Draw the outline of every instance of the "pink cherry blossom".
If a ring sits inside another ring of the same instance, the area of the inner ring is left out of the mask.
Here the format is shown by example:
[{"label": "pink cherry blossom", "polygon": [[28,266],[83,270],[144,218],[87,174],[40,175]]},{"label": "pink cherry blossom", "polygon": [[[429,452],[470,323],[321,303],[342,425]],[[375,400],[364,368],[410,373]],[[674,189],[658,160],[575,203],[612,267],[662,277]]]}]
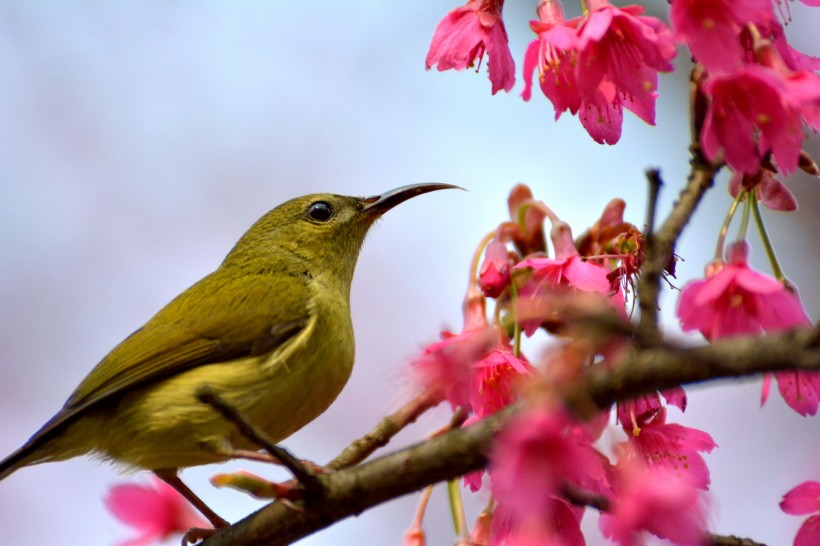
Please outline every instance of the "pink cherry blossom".
[{"label": "pink cherry blossom", "polygon": [[788,290],[782,282],[751,269],[747,264],[748,243],[740,242],[732,245],[728,251],[728,263],[717,273],[705,279],[691,282],[685,286],[680,297],[677,311],[684,331],[698,330],[709,340],[732,336],[781,330],[811,324],[796,294]]},{"label": "pink cherry blossom", "polygon": [[522,357],[515,356],[508,345],[501,344],[472,365],[470,392],[470,401],[473,412],[481,419],[507,406],[517,398],[517,385],[523,377],[533,375],[536,370]]},{"label": "pink cherry blossom", "polygon": [[662,393],[668,405],[677,406],[681,411],[685,411],[687,403],[687,398],[683,387],[675,387],[659,393],[655,392],[640,396],[629,401],[618,402],[616,419],[622,426],[627,433],[639,429],[645,423],[655,418],[663,407],[659,397]]},{"label": "pink cherry blossom", "polygon": [[820,543],[820,482],[814,481],[806,481],[789,491],[784,497],[780,505],[781,509],[787,513],[797,515],[816,514],[806,519],[798,531],[794,541],[794,546],[814,546]]},{"label": "pink cherry blossom", "polygon": [[777,23],[771,0],[672,0],[671,4],[670,20],[677,39],[687,44],[694,57],[711,73],[732,71],[744,64],[745,52],[740,35],[745,25],[751,23],[764,28]]},{"label": "pink cherry blossom", "polygon": [[798,207],[796,198],[792,192],[767,169],[761,169],[752,176],[736,172],[732,173],[729,188],[732,196],[736,197],[741,189],[746,190],[753,189],[758,200],[772,210],[787,211],[795,211]]},{"label": "pink cherry blossom", "polygon": [[677,54],[671,33],[659,19],[643,16],[643,7],[634,5],[617,8],[605,0],[588,1],[590,11],[586,16],[565,21],[559,2],[546,1],[539,5],[539,21],[531,21],[531,27],[538,37],[526,50],[524,66],[525,87],[521,95],[524,100],[531,99],[532,73],[538,68],[541,90],[553,104],[557,118],[566,110],[579,115],[582,124],[593,139],[600,143],[615,144],[620,139],[624,108],[630,110],[649,124],[654,124],[655,105],[658,71],[668,72],[673,69],[670,60]]},{"label": "pink cherry blossom", "polygon": [[605,536],[622,546],[636,546],[644,544],[640,533],[646,531],[680,546],[696,546],[706,543],[706,522],[704,506],[695,487],[685,479],[681,479],[666,467],[628,467],[620,476],[611,511],[601,515],[600,526]]},{"label": "pink cherry blossom", "polygon": [[131,483],[116,485],[109,490],[104,502],[109,511],[119,520],[134,528],[139,532],[139,536],[122,542],[119,546],[142,546],[161,541],[174,534],[181,534],[194,527],[203,528],[211,528],[207,522],[195,513],[191,505],[174,488],[154,477],[150,484],[144,485]]},{"label": "pink cherry blossom", "polygon": [[711,452],[717,445],[708,433],[695,429],[676,424],[666,423],[666,411],[662,408],[652,421],[644,423],[639,430],[630,434],[628,442],[630,447],[629,457],[638,457],[650,466],[661,467],[685,479],[699,488],[707,490],[710,482],[709,470],[700,452]]},{"label": "pink cherry blossom", "polygon": [[492,85],[492,94],[502,90],[509,92],[515,83],[515,65],[508,46],[508,39],[502,16],[503,0],[469,0],[465,5],[452,10],[441,20],[435,30],[426,60],[426,66],[428,70],[436,64],[439,71],[450,69],[461,70],[475,65],[477,59],[480,63],[486,50],[488,55],[489,75]]},{"label": "pink cherry blossom", "polygon": [[507,507],[515,518],[522,520],[536,520],[547,517],[555,511],[554,498],[559,495],[565,483],[602,495],[608,491],[609,484],[603,457],[594,450],[585,429],[573,420],[565,411],[531,408],[517,415],[498,436],[490,456],[490,470],[493,492],[496,498]]},{"label": "pink cherry blossom", "polygon": [[486,297],[495,298],[501,295],[510,283],[510,263],[509,252],[507,249],[506,242],[497,236],[487,247],[486,251],[486,255],[479,274],[479,283],[483,293]]},{"label": "pink cherry blossom", "polygon": [[549,511],[541,517],[534,517],[522,518],[511,512],[502,502],[498,505],[492,524],[490,544],[508,546],[585,546],[586,542],[580,527],[581,520],[584,512],[582,508],[569,505],[566,501],[554,497],[549,500]]},{"label": "pink cherry blossom", "polygon": [[780,171],[787,175],[797,168],[802,146],[802,122],[815,129],[820,128],[820,76],[805,71],[787,76],[765,66],[748,64],[732,73],[708,77],[703,89],[710,99],[700,138],[706,155],[712,162],[722,158],[736,171],[752,175],[758,172],[766,155],[772,153]]},{"label": "pink cherry blossom", "polygon": [[516,265],[514,269],[530,268],[533,272],[532,279],[525,284],[519,292],[519,319],[526,334],[531,336],[551,313],[550,300],[552,296],[568,291],[593,293],[605,296],[613,307],[621,313],[624,313],[624,296],[620,289],[612,292],[611,283],[608,277],[609,271],[604,267],[596,263],[583,260],[574,245],[571,231],[565,223],[556,220],[550,235],[555,248],[556,258],[528,258]]},{"label": "pink cherry blossom", "polygon": [[[792,371],[781,371],[773,373],[777,380],[779,392],[788,405],[798,413],[804,416],[815,415],[820,404],[820,372]],[[761,397],[761,406],[766,403],[770,388],[771,374],[765,374]]]}]

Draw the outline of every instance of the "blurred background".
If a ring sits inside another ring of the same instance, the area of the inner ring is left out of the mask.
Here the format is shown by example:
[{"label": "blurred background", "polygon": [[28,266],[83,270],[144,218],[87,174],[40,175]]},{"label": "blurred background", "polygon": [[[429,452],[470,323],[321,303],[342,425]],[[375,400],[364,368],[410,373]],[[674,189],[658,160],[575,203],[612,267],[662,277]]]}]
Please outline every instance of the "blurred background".
[{"label": "blurred background", "polygon": [[[529,104],[520,100],[522,52],[533,37],[527,22],[534,17],[534,2],[507,2],[505,17],[519,78],[513,92],[492,97],[486,72],[424,72],[424,58],[436,23],[456,2],[151,1],[3,2],[0,6],[0,438],[0,456],[15,450],[57,410],[74,388],[100,358],[179,292],[215,268],[236,240],[258,217],[286,199],[316,191],[368,196],[404,184],[436,180],[461,185],[470,192],[439,192],[415,199],[390,212],[368,238],[360,258],[352,296],[358,361],[349,385],[329,411],[283,444],[301,457],[324,463],[408,398],[405,362],[444,328],[461,328],[460,307],[471,253],[481,237],[506,217],[506,195],[515,183],[525,182],[579,233],[589,226],[612,196],[627,199],[627,220],[644,224],[646,167],[660,167],[665,181],[660,210],[665,214],[685,179],[688,165],[687,58],[677,59],[678,73],[661,77],[656,128],[626,113],[622,141],[612,148],[596,145],[572,116],[554,123],[552,106],[537,92]],[[820,421],[792,413],[775,392],[764,409],[759,409],[759,379],[691,388],[688,412],[670,411],[670,420],[706,429],[721,446],[706,458],[712,472],[712,530],[774,544],[788,544],[802,519],[779,511],[780,496],[805,479],[820,479]],[[35,546],[56,544],[112,545],[133,533],[107,513],[101,501],[109,487],[126,479],[113,468],[85,458],[24,469],[0,484],[0,523],[4,544]],[[816,180],[800,174],[787,181],[802,205],[796,214],[763,213],[787,273],[799,287],[809,315],[816,321],[820,310],[817,279],[820,192]],[[412,517],[417,496],[407,496],[305,539],[302,544],[398,544]],[[702,274],[729,203],[724,174],[706,200],[679,247],[678,286]],[[262,505],[234,491],[213,489],[206,481],[212,474],[253,465],[232,463],[188,470],[182,476],[218,513],[234,522]],[[788,1],[793,20],[786,30],[796,48],[816,54],[820,11]],[[451,544],[452,531],[443,487],[435,491],[427,520],[430,544]],[[391,449],[416,441],[447,420],[442,408],[402,434]],[[675,332],[675,293],[665,292],[664,321]],[[471,522],[487,497],[468,494]],[[753,246],[753,263],[768,271],[761,247]],[[589,544],[603,544],[589,517]],[[279,469],[253,468],[275,479],[286,477]],[[817,137],[807,147],[819,158]],[[663,17],[666,2],[651,6]]]}]

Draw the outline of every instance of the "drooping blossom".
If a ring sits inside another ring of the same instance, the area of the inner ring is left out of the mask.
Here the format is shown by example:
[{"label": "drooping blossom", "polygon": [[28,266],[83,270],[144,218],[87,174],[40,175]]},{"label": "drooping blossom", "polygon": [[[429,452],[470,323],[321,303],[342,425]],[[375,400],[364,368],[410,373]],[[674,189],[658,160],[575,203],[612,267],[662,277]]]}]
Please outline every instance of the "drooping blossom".
[{"label": "drooping blossom", "polygon": [[[465,421],[464,426],[468,426],[506,407],[517,399],[519,387],[525,377],[533,375],[536,371],[523,356],[514,355],[508,343],[500,343],[497,347],[472,364],[469,392],[470,404],[473,414]],[[481,488],[484,471],[476,471],[466,475],[464,480],[466,485],[474,492]]]},{"label": "drooping blossom", "polygon": [[134,529],[139,533],[137,537],[120,542],[120,546],[143,546],[162,541],[171,535],[184,533],[193,528],[211,528],[205,520],[196,514],[188,501],[169,485],[154,477],[149,484],[143,485],[132,483],[120,484],[111,488],[104,500],[105,506],[116,518]]},{"label": "drooping blossom", "polygon": [[422,353],[411,361],[410,369],[414,380],[423,391],[440,400],[447,400],[453,409],[460,407],[470,409],[470,376],[473,363],[497,344],[499,332],[488,325],[485,314],[485,301],[477,286],[472,286],[465,297],[463,306],[464,324],[461,332],[457,335],[447,331],[441,332],[441,341],[435,342],[427,346]]},{"label": "drooping blossom", "polygon": [[746,64],[742,68],[727,74],[710,76],[704,84],[704,91],[710,99],[700,137],[706,156],[712,161],[722,159],[736,171],[751,175],[758,172],[765,157],[771,152],[781,173],[788,174],[797,169],[802,148],[803,122],[815,129],[820,128],[820,76],[805,71],[787,76],[771,68],[755,64]]},{"label": "drooping blossom", "polygon": [[609,487],[605,459],[595,451],[585,430],[562,409],[529,408],[516,415],[496,439],[490,457],[490,471],[493,493],[496,499],[508,509],[513,518],[520,522],[533,521],[550,517],[556,511],[555,498],[560,496],[566,483],[593,493],[606,494]]},{"label": "drooping blossom", "polygon": [[601,516],[600,527],[604,535],[621,546],[637,546],[645,544],[640,535],[646,531],[680,546],[698,546],[706,543],[706,521],[704,505],[695,486],[666,468],[653,466],[630,465],[620,471],[615,489],[611,510]]},{"label": "drooping blossom", "polygon": [[[678,313],[684,331],[698,330],[709,340],[742,335],[755,335],[765,332],[774,332],[811,324],[796,293],[792,292],[780,281],[751,269],[747,263],[748,245],[745,241],[731,244],[727,252],[728,262],[704,280],[692,281],[685,286],[679,300]],[[817,411],[820,395],[820,372],[788,371],[775,373],[780,393],[789,406],[802,415],[814,415]],[[762,392],[761,405],[765,403],[769,393],[770,377],[766,375]]]},{"label": "drooping blossom", "polygon": [[711,73],[730,72],[740,67],[745,59],[745,50],[741,41],[741,33],[744,27],[750,23],[762,28],[766,28],[776,23],[776,18],[771,0],[672,0],[670,19],[676,38],[687,45],[695,58],[699,62]]},{"label": "drooping blossom", "polygon": [[531,27],[538,37],[526,50],[524,66],[525,87],[521,96],[526,101],[531,97],[532,75],[537,67],[542,92],[553,104],[557,118],[567,110],[578,115],[584,127],[593,139],[600,143],[615,144],[620,139],[624,108],[630,110],[650,125],[654,123],[658,71],[669,72],[674,68],[670,62],[676,54],[672,34],[659,19],[643,16],[643,7],[634,5],[617,8],[605,0],[593,0],[587,3],[590,9],[585,16],[566,21],[559,3],[547,0],[539,5],[539,21],[531,21]]},{"label": "drooping blossom", "polygon": [[485,258],[479,273],[479,283],[483,293],[487,297],[492,298],[496,298],[501,295],[510,283],[510,277],[511,266],[509,254],[505,240],[499,237],[495,237],[487,246]]},{"label": "drooping blossom", "polygon": [[809,320],[797,295],[786,288],[783,283],[767,275],[752,270],[747,263],[748,245],[745,241],[731,244],[727,252],[727,263],[716,273],[702,280],[692,281],[685,286],[680,297],[677,311],[684,331],[698,330],[709,340],[727,337],[777,331],[810,324]]},{"label": "drooping blossom", "polygon": [[733,197],[737,197],[740,190],[754,190],[756,198],[770,209],[782,211],[795,211],[798,207],[796,197],[771,171],[763,168],[753,175],[746,175],[736,172],[732,173],[729,186],[730,192]]},{"label": "drooping blossom", "polygon": [[505,504],[499,503],[492,523],[490,545],[517,546],[587,546],[580,526],[584,512],[583,508],[571,505],[561,498],[553,497],[548,500],[549,510],[540,517],[529,517],[523,518],[518,514],[513,513]]},{"label": "drooping blossom", "polygon": [[820,482],[814,481],[805,481],[787,493],[780,504],[781,509],[788,514],[798,515],[815,514],[805,520],[794,539],[794,546],[815,546],[820,543]]},{"label": "drooping blossom", "polygon": [[501,344],[472,365],[472,369],[470,385],[470,404],[475,415],[479,418],[484,418],[507,406],[517,398],[517,385],[523,377],[533,375],[535,370],[524,357],[514,355],[508,344]]},{"label": "drooping blossom", "polygon": [[[786,403],[799,414],[805,416],[816,414],[820,403],[820,372],[792,371],[779,371],[774,373],[780,394]],[[761,397],[761,406],[766,403],[770,389],[771,379],[771,374],[765,374]]]},{"label": "drooping blossom", "polygon": [[526,334],[532,335],[551,313],[551,296],[569,291],[599,294],[607,298],[614,308],[623,314],[624,300],[621,290],[611,293],[611,283],[607,276],[609,272],[606,268],[596,263],[584,260],[575,248],[569,226],[563,222],[555,220],[551,234],[557,258],[528,258],[516,265],[513,269],[532,269],[532,278],[519,290],[519,319]]},{"label": "drooping blossom", "polygon": [[638,431],[628,431],[628,457],[637,457],[650,466],[663,468],[702,489],[707,490],[710,483],[710,475],[708,467],[700,452],[710,453],[717,445],[708,433],[692,428],[672,423],[666,423],[666,411],[663,407],[650,421],[644,422]]},{"label": "drooping blossom", "polygon": [[486,51],[489,58],[488,67],[493,95],[502,89],[509,92],[515,83],[515,64],[509,49],[507,33],[502,18],[503,0],[469,0],[466,4],[450,11],[439,23],[435,30],[426,59],[426,69],[436,65],[439,71],[451,69],[461,70],[475,65],[477,60],[479,65]]},{"label": "drooping blossom", "polygon": [[686,393],[682,387],[674,387],[658,393],[657,391],[634,398],[626,401],[618,402],[616,419],[622,426],[627,433],[638,434],[644,424],[654,419],[663,408],[660,398],[661,393],[669,405],[677,406],[681,411],[685,411],[687,403]]}]

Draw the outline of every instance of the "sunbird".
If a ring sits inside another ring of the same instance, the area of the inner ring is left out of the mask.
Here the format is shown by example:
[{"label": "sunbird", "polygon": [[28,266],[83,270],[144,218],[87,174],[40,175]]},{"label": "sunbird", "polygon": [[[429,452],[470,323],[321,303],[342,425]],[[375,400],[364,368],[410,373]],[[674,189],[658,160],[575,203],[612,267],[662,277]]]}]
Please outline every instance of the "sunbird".
[{"label": "sunbird", "polygon": [[205,387],[229,404],[274,442],[281,441],[323,413],[340,393],[351,373],[354,360],[354,338],[349,303],[352,278],[360,249],[371,226],[387,211],[410,198],[439,189],[457,188],[448,184],[428,183],[401,187],[377,196],[364,198],[329,194],[313,194],[293,199],[269,211],[242,236],[217,269],[181,293],[101,360],[78,386],[58,412],[20,448],[0,462],[0,480],[23,467],[46,462],[61,461],[89,453],[131,468],[148,469],[179,491],[218,528],[229,525],[193,493],[178,477],[179,469],[231,459],[260,449],[215,409],[197,398]]}]

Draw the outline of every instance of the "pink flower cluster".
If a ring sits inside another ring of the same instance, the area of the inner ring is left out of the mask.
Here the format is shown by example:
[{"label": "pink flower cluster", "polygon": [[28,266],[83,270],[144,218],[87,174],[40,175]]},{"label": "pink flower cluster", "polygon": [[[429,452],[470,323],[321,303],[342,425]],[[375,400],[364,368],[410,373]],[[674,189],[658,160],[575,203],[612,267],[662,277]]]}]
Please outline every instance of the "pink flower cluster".
[{"label": "pink flower cluster", "polygon": [[[708,102],[700,136],[705,155],[714,162],[723,161],[739,173],[751,176],[770,165],[772,157],[785,175],[797,169],[802,143],[802,127],[820,129],[820,78],[813,71],[820,68],[820,61],[790,47],[771,0],[670,0],[671,31],[661,20],[645,15],[642,5],[614,6],[607,0],[586,0],[582,16],[565,20],[561,0],[539,0],[537,7],[538,20],[529,24],[537,37],[527,48],[523,62],[523,100],[531,99],[534,72],[543,93],[553,104],[556,119],[567,111],[578,116],[590,136],[599,143],[615,144],[620,139],[624,108],[631,111],[647,123],[654,125],[659,72],[672,72],[677,43],[685,44],[706,74],[699,82]],[[514,65],[502,16],[503,0],[472,0],[448,13],[436,28],[427,57],[427,68],[437,65],[439,70],[471,67],[487,53],[492,92],[509,91],[515,83]]]},{"label": "pink flower cluster", "polygon": [[820,544],[820,482],[814,481],[805,481],[787,493],[780,504],[781,509],[788,514],[801,515],[814,514],[804,521],[793,542],[794,546],[812,546]]},{"label": "pink flower cluster", "polygon": [[[460,334],[443,333],[442,340],[429,345],[411,364],[420,388],[468,414],[465,427],[521,400],[527,405],[497,439],[487,472],[495,501],[493,510],[485,510],[471,536],[484,538],[477,544],[584,544],[580,526],[585,510],[570,501],[573,494],[593,496],[610,507],[608,516],[602,520],[601,531],[621,544],[632,544],[644,531],[685,544],[699,544],[705,535],[705,509],[701,496],[711,480],[702,455],[717,447],[709,434],[668,422],[661,398],[683,410],[687,399],[681,388],[650,394],[618,405],[618,418],[626,432],[626,441],[616,446],[617,460],[613,463],[593,445],[607,426],[609,411],[601,412],[585,423],[576,420],[557,403],[552,393],[572,381],[589,366],[617,366],[618,344],[605,343],[594,348],[575,334],[572,315],[585,312],[610,314],[615,320],[626,320],[625,300],[631,283],[627,278],[640,270],[644,239],[636,227],[623,220],[624,201],[610,201],[599,220],[577,240],[572,237],[571,227],[521,184],[512,190],[509,201],[511,221],[503,223],[485,237],[475,256],[464,306],[464,326]],[[550,357],[536,366],[523,355],[517,340],[544,330],[559,340]],[[474,492],[483,486],[484,471],[465,476],[465,482]],[[549,237],[554,255],[550,258],[543,225],[547,218],[552,223]],[[487,319],[486,307],[491,301],[496,305],[491,321]]]}]

